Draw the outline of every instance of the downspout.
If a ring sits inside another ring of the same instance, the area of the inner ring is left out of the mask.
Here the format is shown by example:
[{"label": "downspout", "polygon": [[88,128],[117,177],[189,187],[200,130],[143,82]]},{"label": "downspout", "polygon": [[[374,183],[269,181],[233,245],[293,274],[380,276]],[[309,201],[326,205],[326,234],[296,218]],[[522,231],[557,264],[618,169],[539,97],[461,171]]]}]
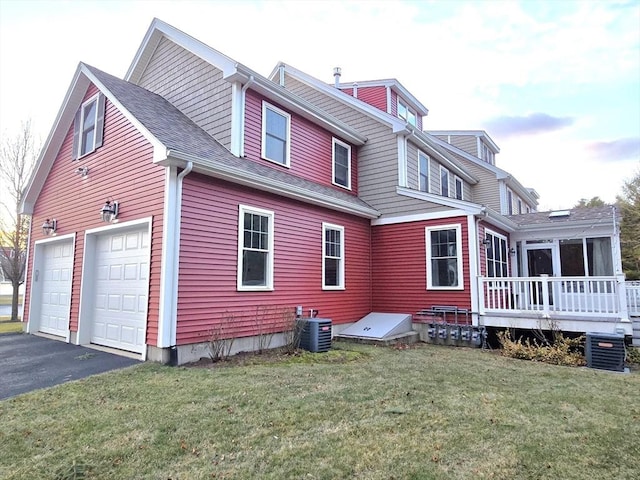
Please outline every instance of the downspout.
[{"label": "downspout", "polygon": [[[29,276],[29,263],[31,252],[31,238],[33,226],[33,213],[30,216],[29,228],[27,240],[27,246],[25,262],[25,280],[24,278],[25,291],[23,296],[22,311],[20,314],[21,322],[23,323],[22,328],[23,332],[32,333],[29,330],[30,321],[31,317],[31,311],[29,308],[29,315],[28,319],[26,323],[24,321],[24,309],[26,304],[27,294],[29,298],[29,303],[31,303],[31,295],[32,285],[28,284],[27,280],[33,281],[29,278],[34,276],[33,275]],[[27,284],[29,288],[27,291]],[[75,250],[75,244],[74,247]],[[33,265],[32,268],[33,271]]]},{"label": "downspout", "polygon": [[170,343],[172,346],[176,346],[176,357],[171,359],[171,364],[177,364],[178,359],[177,357],[176,332],[177,328],[178,296],[179,260],[180,248],[181,212],[183,179],[193,170],[193,162],[189,161],[184,169],[177,176],[176,197],[174,217],[176,221],[173,260],[175,263],[175,268],[173,269],[172,290],[173,294],[172,311],[172,318],[176,320],[171,322]]},{"label": "downspout", "polygon": [[240,141],[240,148],[239,150],[240,154],[240,158],[244,158],[245,154],[244,140],[245,138],[245,120],[246,98],[246,91],[251,84],[254,83],[254,77],[255,76],[251,75],[248,81],[243,86],[241,90],[241,118]]}]

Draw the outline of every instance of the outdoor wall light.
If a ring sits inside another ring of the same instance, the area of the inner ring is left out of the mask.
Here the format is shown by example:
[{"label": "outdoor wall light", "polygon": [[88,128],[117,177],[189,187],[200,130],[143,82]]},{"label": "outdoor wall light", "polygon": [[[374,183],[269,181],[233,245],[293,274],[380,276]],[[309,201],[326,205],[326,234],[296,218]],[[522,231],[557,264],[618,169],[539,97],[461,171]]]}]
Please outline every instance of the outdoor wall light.
[{"label": "outdoor wall light", "polygon": [[51,236],[55,233],[57,226],[57,220],[55,219],[46,219],[42,226],[42,230],[44,235],[47,236]]},{"label": "outdoor wall light", "polygon": [[116,201],[107,200],[102,208],[100,213],[101,217],[101,220],[105,222],[110,223],[114,222],[117,218],[118,214],[118,202]]},{"label": "outdoor wall light", "polygon": [[512,248],[509,249],[509,252],[511,256],[515,256],[516,254],[516,249],[512,247]]},{"label": "outdoor wall light", "polygon": [[483,241],[482,239],[482,244],[486,247],[490,247],[492,244],[491,238],[488,235]]},{"label": "outdoor wall light", "polygon": [[77,174],[83,178],[87,177],[89,170],[90,169],[86,166],[81,166],[76,169],[75,172]]}]

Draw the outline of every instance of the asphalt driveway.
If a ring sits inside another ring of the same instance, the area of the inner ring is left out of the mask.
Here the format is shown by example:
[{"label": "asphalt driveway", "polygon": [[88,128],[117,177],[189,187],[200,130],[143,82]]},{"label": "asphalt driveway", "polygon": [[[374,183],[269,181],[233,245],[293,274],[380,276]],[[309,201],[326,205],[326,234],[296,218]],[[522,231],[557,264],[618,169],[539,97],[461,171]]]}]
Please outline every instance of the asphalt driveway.
[{"label": "asphalt driveway", "polygon": [[69,344],[64,342],[27,334],[1,334],[0,339],[0,400],[35,390],[87,377],[96,374],[137,364],[138,360],[84,347]]}]

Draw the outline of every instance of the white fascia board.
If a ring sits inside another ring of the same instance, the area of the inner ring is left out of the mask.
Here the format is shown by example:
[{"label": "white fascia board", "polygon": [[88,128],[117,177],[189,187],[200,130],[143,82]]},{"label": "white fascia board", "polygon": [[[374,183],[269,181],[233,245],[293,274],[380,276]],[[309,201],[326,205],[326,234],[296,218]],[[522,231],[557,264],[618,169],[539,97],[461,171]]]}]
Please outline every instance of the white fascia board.
[{"label": "white fascia board", "polygon": [[21,213],[32,214],[35,203],[51,169],[68,131],[75,117],[75,113],[81,104],[90,80],[82,74],[82,64],[79,64],[59,110],[53,125],[39,155],[28,183],[20,207]]},{"label": "white fascia board", "polygon": [[328,85],[301,71],[288,65],[285,65],[287,73],[301,82],[334,98],[344,104],[388,126],[392,127],[395,134],[406,130],[407,123],[383,111],[347,94],[336,88]]},{"label": "white fascia board", "polygon": [[146,66],[145,58],[153,52],[159,42],[158,34],[163,36],[202,59],[222,70],[225,77],[233,74],[236,70],[237,62],[218,51],[176,28],[158,19],[154,18],[132,63],[125,76],[125,80],[135,83],[140,79],[137,76],[143,71]]},{"label": "white fascia board", "polygon": [[293,94],[267,79],[255,73],[254,81],[249,88],[261,94],[270,100],[275,102],[315,124],[320,126],[353,145],[361,146],[367,141],[367,137],[361,134],[346,124],[327,114],[313,105],[299,98],[293,96]]},{"label": "white fascia board", "polygon": [[472,176],[468,173],[454,160],[445,156],[442,152],[435,148],[431,143],[431,139],[418,130],[413,130],[412,138],[416,139],[424,149],[428,150],[432,156],[437,156],[439,162],[444,164],[451,170],[470,184],[475,184],[479,183],[478,179]]},{"label": "white fascia board", "polygon": [[380,226],[387,225],[408,223],[422,221],[439,220],[449,218],[463,217],[470,215],[466,211],[458,209],[426,213],[403,215],[388,217],[384,217],[371,220],[371,226]]},{"label": "white fascia board", "polygon": [[398,94],[421,116],[427,116],[429,111],[416,97],[412,94],[396,79],[391,79],[371,80],[354,82],[340,83],[340,88],[352,88],[356,85],[360,88],[373,87],[380,86],[394,90]]},{"label": "white fascia board", "polygon": [[434,135],[444,135],[467,136],[475,136],[480,138],[492,149],[494,153],[499,153],[500,149],[497,145],[491,138],[484,130],[430,130],[425,132]]},{"label": "white fascia board", "polygon": [[506,171],[494,165],[492,165],[436,137],[437,134],[447,134],[447,131],[439,132],[422,132],[431,140],[438,145],[457,154],[479,166],[489,171],[493,172],[498,180],[506,180],[510,188],[521,197],[536,206],[539,196],[534,189],[525,188],[519,181]]},{"label": "white fascia board", "polygon": [[123,106],[120,102],[90,71],[81,62],[81,68],[82,74],[86,76],[109,100],[125,117],[145,138],[153,146],[153,155],[154,163],[167,157],[167,148],[133,115]]},{"label": "white fascia board", "polygon": [[420,191],[402,187],[396,187],[396,193],[399,195],[441,205],[446,207],[459,209],[464,212],[464,215],[472,214],[473,215],[482,213],[485,209],[482,205],[476,204],[471,202]]},{"label": "white fascia board", "polygon": [[518,224],[509,219],[505,217],[499,213],[488,207],[484,207],[485,210],[484,215],[485,215],[484,220],[488,223],[505,231],[510,233],[518,230]]},{"label": "white fascia board", "polygon": [[169,151],[167,159],[158,163],[164,166],[174,165],[184,169],[188,161],[193,162],[193,171],[199,173],[233,183],[246,186],[300,201],[306,203],[319,206],[369,219],[379,217],[380,213],[371,207],[353,205],[336,198],[316,192],[310,193],[286,182],[266,178],[260,175],[219,163],[214,164],[204,163],[198,157],[174,151]]}]

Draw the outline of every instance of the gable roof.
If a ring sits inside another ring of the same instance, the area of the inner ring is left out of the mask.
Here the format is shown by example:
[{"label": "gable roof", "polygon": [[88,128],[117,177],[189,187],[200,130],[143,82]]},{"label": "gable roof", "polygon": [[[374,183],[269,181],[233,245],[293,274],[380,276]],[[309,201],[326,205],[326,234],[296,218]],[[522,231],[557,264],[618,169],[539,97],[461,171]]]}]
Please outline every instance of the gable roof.
[{"label": "gable roof", "polygon": [[95,84],[100,90],[142,134],[154,147],[154,163],[183,167],[192,162],[193,171],[283,196],[368,218],[375,218],[379,215],[377,211],[357,197],[346,192],[310,181],[243,158],[236,157],[164,98],[132,83],[117,78],[93,67],[80,63],[54,126],[40,156],[24,197],[22,208],[25,213],[32,213],[35,202],[44,184],[62,143],[74,120],[75,113],[80,106],[85,93],[91,83]]},{"label": "gable roof", "polygon": [[[381,86],[387,88],[387,87],[399,94],[409,105],[415,109],[420,116],[427,116],[429,111],[416,97],[412,94],[396,79],[383,79],[379,80],[373,80],[353,82],[341,83],[338,84],[338,88],[352,88],[356,86],[359,88],[363,88]],[[273,72],[269,78],[272,78]]]},{"label": "gable roof", "polygon": [[539,196],[535,189],[525,187],[514,177],[508,172],[494,165],[490,164],[471,154],[445,141],[440,139],[435,136],[439,132],[429,131],[422,132],[431,139],[434,143],[456,155],[473,163],[495,174],[498,180],[504,180],[511,189],[519,195],[536,206]]},{"label": "gable roof", "polygon": [[484,130],[429,130],[428,133],[435,135],[443,135],[466,136],[473,136],[481,138],[486,145],[496,154],[500,152],[500,149],[497,145],[491,138]]},{"label": "gable roof", "polygon": [[363,145],[366,141],[366,137],[355,129],[278,85],[260,74],[174,27],[158,19],[154,18],[124,78],[128,81],[135,84],[139,83],[147,66],[160,42],[164,37],[222,71],[224,79],[232,83],[237,81],[313,123],[318,125],[354,145]]}]

